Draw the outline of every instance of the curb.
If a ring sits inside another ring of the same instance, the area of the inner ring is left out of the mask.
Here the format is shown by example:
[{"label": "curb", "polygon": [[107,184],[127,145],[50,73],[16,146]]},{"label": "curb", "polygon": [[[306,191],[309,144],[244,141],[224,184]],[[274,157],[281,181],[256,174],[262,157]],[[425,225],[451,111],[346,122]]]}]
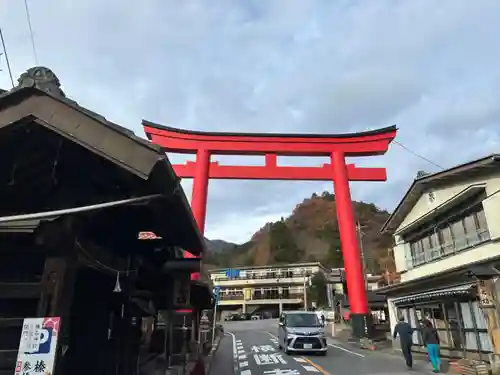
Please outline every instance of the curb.
[{"label": "curb", "polygon": [[222,337],[218,335],[214,341],[214,345],[211,350],[211,351],[207,357],[205,367],[205,372],[207,375],[210,374],[211,369],[211,365],[213,360],[222,340]]}]

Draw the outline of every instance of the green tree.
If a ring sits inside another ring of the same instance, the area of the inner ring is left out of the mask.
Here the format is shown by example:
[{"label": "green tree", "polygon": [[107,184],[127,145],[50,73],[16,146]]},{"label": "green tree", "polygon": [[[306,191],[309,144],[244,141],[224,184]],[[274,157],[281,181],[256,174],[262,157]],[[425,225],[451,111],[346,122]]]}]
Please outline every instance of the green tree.
[{"label": "green tree", "polygon": [[328,252],[325,261],[326,265],[331,268],[343,268],[344,266],[344,262],[342,252],[340,246],[337,246],[337,244],[333,244],[329,246]]},{"label": "green tree", "polygon": [[335,201],[335,195],[327,191],[324,191],[321,195],[321,196],[324,200],[331,201]]},{"label": "green tree", "polygon": [[283,219],[272,224],[270,228],[270,250],[273,255],[276,262],[281,263],[293,263],[301,260],[303,252],[296,244],[293,235]]},{"label": "green tree", "polygon": [[318,307],[324,306],[323,307],[328,305],[327,288],[327,281],[325,275],[321,272],[317,272],[311,279],[310,285],[307,291],[308,297],[311,302],[315,301]]}]

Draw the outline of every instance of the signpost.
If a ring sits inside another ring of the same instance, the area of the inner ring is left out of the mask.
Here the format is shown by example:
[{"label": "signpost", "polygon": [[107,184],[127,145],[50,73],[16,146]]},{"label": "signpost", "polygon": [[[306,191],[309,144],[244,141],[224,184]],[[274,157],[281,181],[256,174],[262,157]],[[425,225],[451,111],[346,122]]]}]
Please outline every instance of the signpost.
[{"label": "signpost", "polygon": [[24,319],[15,371],[15,375],[36,373],[47,374],[52,374],[55,366],[60,319],[59,317],[47,317],[45,318],[30,318]]},{"label": "signpost", "polygon": [[215,336],[216,321],[217,307],[220,301],[220,287],[218,286],[217,285],[214,289],[214,297],[215,299],[213,317],[212,336],[212,345],[214,344]]}]

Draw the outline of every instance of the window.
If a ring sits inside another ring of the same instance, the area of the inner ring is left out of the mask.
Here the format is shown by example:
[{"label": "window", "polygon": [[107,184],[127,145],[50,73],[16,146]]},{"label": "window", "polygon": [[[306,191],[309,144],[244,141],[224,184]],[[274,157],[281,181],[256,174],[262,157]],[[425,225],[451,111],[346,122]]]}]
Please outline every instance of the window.
[{"label": "window", "polygon": [[413,262],[413,264],[420,264],[425,263],[425,255],[424,250],[422,246],[422,241],[420,240],[418,241],[413,242],[415,243],[411,243],[411,251]]},{"label": "window", "polygon": [[490,238],[482,203],[463,213],[460,217],[456,217],[453,221],[438,225],[420,234],[415,236],[409,241],[410,245],[411,266],[417,266],[432,260],[440,258],[477,245],[488,240]]},{"label": "window", "polygon": [[446,226],[439,229],[439,237],[443,255],[446,255],[454,252],[454,247],[453,238],[450,227]]},{"label": "window", "polygon": [[435,231],[429,235],[430,248],[429,251],[429,258],[430,260],[438,258],[442,255],[442,251],[439,240],[439,236],[437,231]]},{"label": "window", "polygon": [[480,242],[485,241],[489,239],[489,233],[485,215],[484,210],[481,210],[476,213],[475,219],[476,227]]},{"label": "window", "polygon": [[451,299],[436,303],[429,303],[403,307],[399,308],[399,314],[404,317],[417,332],[413,338],[413,343],[417,345],[423,345],[419,331],[420,327],[420,322],[423,318],[429,320],[437,331],[440,339],[440,347],[455,351],[458,355],[466,351],[484,353],[484,355],[493,351],[484,316],[480,309],[477,301],[467,301],[461,302]]},{"label": "window", "polygon": [[455,250],[461,250],[467,247],[466,235],[462,220],[460,220],[450,224],[451,232],[453,237],[454,245]]}]

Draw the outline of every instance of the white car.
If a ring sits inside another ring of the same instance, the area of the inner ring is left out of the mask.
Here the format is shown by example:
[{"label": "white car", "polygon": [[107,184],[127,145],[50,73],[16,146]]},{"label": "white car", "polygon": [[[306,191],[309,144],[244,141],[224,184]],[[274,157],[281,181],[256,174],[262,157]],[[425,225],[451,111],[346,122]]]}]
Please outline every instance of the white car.
[{"label": "white car", "polygon": [[279,348],[284,350],[286,354],[293,352],[315,352],[321,355],[327,355],[328,348],[327,341],[322,324],[317,316],[314,312],[300,311],[286,311],[280,316],[278,334],[279,344]]}]

